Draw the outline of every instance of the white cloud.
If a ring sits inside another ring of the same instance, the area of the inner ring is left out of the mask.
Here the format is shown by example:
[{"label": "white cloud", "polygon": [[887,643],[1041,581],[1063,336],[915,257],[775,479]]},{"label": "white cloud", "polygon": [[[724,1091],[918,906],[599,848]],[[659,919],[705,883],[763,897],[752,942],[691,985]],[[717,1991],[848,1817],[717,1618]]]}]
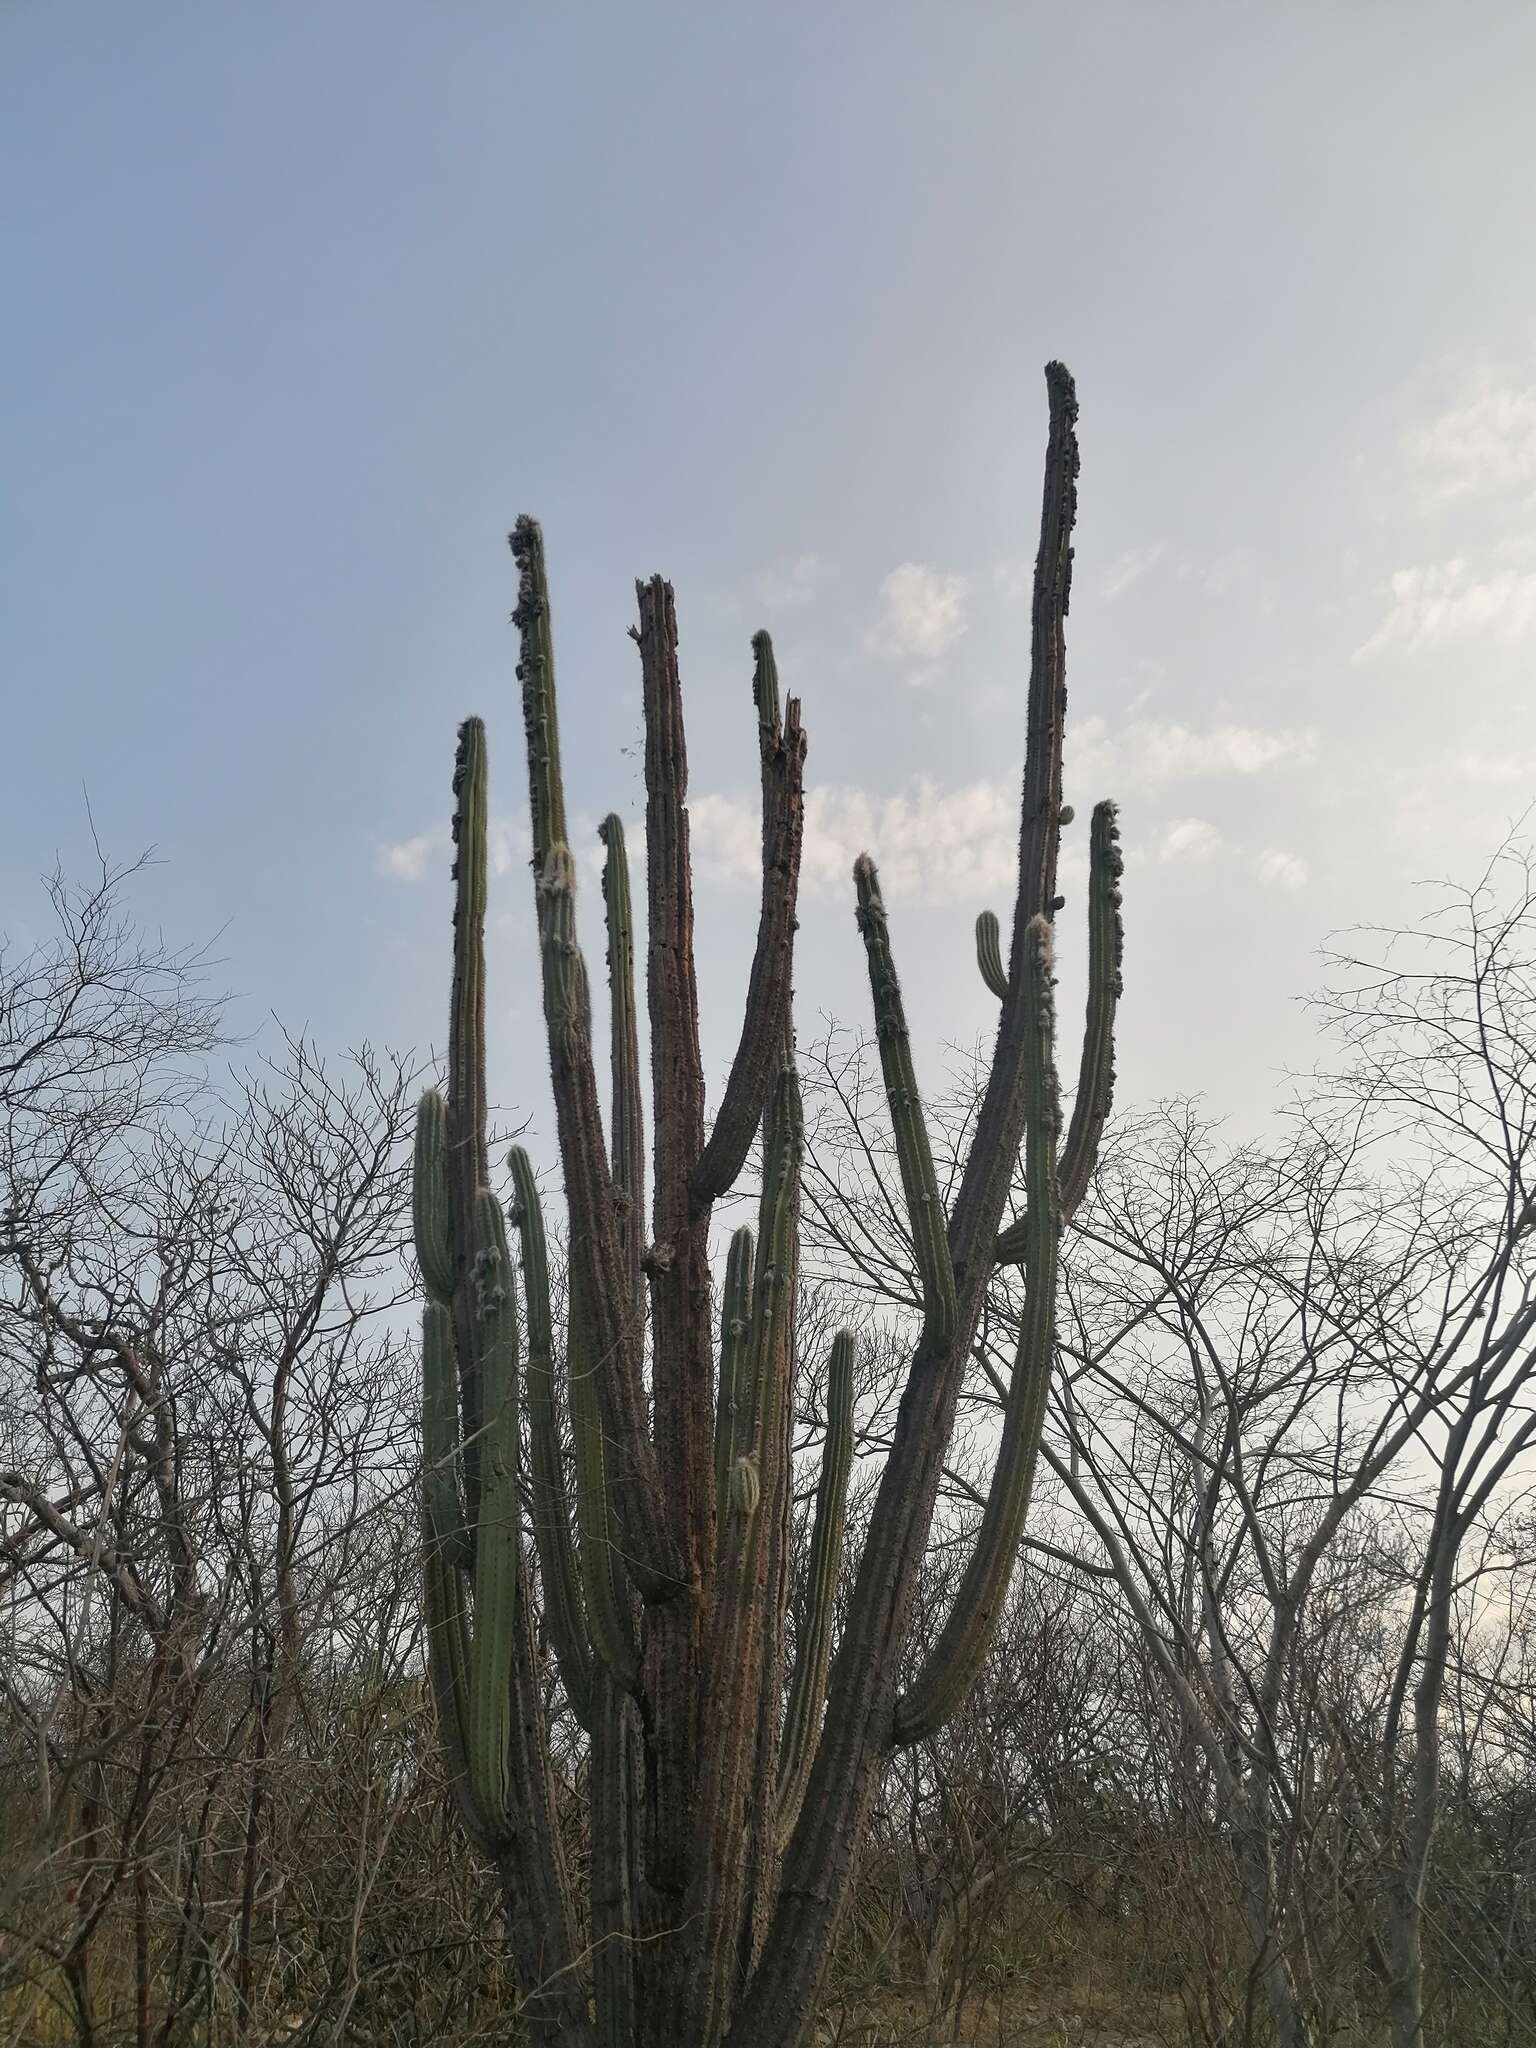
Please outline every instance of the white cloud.
[{"label": "white cloud", "polygon": [[[375,849],[375,871],[409,885],[421,881],[431,868],[447,876],[452,864],[452,841],[450,827],[446,822],[427,831],[397,842],[381,842]],[[491,818],[487,832],[489,870],[495,878],[507,874],[517,857],[516,849],[527,842],[526,823]]]},{"label": "white cloud", "polygon": [[1158,857],[1161,862],[1203,863],[1213,857],[1224,844],[1219,830],[1206,821],[1193,816],[1172,821],[1166,829],[1159,850]]},{"label": "white cloud", "polygon": [[446,857],[451,843],[448,829],[444,825],[402,841],[381,843],[376,849],[375,860],[376,871],[397,880],[414,883],[422,879],[429,862]]},{"label": "white cloud", "polygon": [[[950,790],[919,777],[898,793],[882,795],[852,786],[818,786],[806,798],[802,891],[808,896],[851,899],[853,861],[865,849],[875,856],[889,900],[931,905],[961,902],[983,905],[989,897],[1011,902],[1017,854],[1017,786],[983,781]],[[756,886],[760,877],[761,823],[756,802],[708,794],[690,804],[691,834],[700,875]]]},{"label": "white cloud", "polygon": [[1084,776],[1098,784],[1160,783],[1184,778],[1257,774],[1283,761],[1300,762],[1311,759],[1316,750],[1318,734],[1313,727],[1270,730],[1226,723],[1201,731],[1176,721],[1132,720],[1112,736],[1105,718],[1094,716],[1080,722],[1069,741],[1068,766],[1074,784]]},{"label": "white cloud", "polygon": [[742,799],[709,793],[689,800],[690,848],[699,879],[720,877],[736,880],[758,881],[761,870],[762,829],[760,809]]},{"label": "white cloud", "polygon": [[1482,784],[1517,783],[1528,786],[1536,783],[1536,755],[1524,755],[1507,753],[1493,754],[1470,750],[1460,755],[1457,765],[1462,776],[1469,781]]},{"label": "white cloud", "polygon": [[1102,595],[1109,600],[1115,599],[1139,580],[1160,560],[1166,551],[1165,543],[1159,542],[1143,548],[1127,550],[1110,563],[1102,575],[1100,586]]},{"label": "white cloud", "polygon": [[1408,452],[1423,474],[1431,501],[1502,492],[1536,485],[1536,388],[1485,385],[1408,436]]},{"label": "white cloud", "polygon": [[969,588],[966,578],[922,564],[907,562],[892,570],[881,583],[881,616],[864,638],[867,650],[888,658],[934,662],[965,632],[964,604]]},{"label": "white cloud", "polygon": [[1310,878],[1310,871],[1306,862],[1298,856],[1280,849],[1269,848],[1256,855],[1254,865],[1260,881],[1268,886],[1291,890],[1302,888]]},{"label": "white cloud", "polygon": [[754,591],[761,603],[772,613],[799,609],[811,603],[835,578],[835,569],[813,553],[806,552],[789,561],[761,571],[754,579]]},{"label": "white cloud", "polygon": [[1354,661],[1361,662],[1390,647],[1399,646],[1411,652],[1430,645],[1486,637],[1511,646],[1536,628],[1536,571],[1498,570],[1481,578],[1469,577],[1466,559],[1459,557],[1444,563],[1400,570],[1391,579],[1392,608],[1378,629],[1355,650]]}]

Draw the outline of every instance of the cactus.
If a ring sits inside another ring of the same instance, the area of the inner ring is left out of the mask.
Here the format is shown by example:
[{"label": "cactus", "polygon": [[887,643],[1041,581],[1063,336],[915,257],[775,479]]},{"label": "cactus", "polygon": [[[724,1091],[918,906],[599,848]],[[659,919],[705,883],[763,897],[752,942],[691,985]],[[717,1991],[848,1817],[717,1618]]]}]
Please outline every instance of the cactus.
[{"label": "cactus", "polygon": [[[658,576],[636,585],[646,784],[646,965],[653,1148],[648,1219],[635,965],[639,952],[622,823],[602,823],[610,1032],[606,1127],[561,767],[549,590],[539,527],[523,518],[512,533],[541,985],[566,1221],[567,1313],[556,1328],[540,1194],[528,1154],[513,1148],[507,1210],[489,1187],[484,1029],[487,767],[485,728],[467,719],[455,762],[455,910],[447,1093],[423,1096],[416,1134],[414,1230],[423,1290],[423,1582],[431,1679],[446,1767],[467,1831],[497,1868],[531,2039],[583,2048],[787,2048],[805,2042],[880,1761],[952,1715],[987,1652],[1019,1548],[1051,1377],[1058,1234],[1089,1183],[1111,1094],[1121,946],[1118,833],[1112,804],[1094,811],[1089,882],[1089,1001],[1077,1099],[1061,1154],[1052,971],[1061,796],[1064,654],[1077,471],[1075,391],[1053,363],[1041,544],[1036,570],[1017,900],[1007,957],[995,915],[977,919],[977,963],[1000,1008],[997,1041],[969,1155],[947,1214],[916,1077],[887,909],[869,856],[855,864],[854,893],[922,1313],[904,1395],[834,1655],[848,1482],[855,1448],[854,1336],[838,1334],[827,1365],[824,1438],[791,1671],[786,1648],[803,1124],[791,1004],[807,739],[765,632],[751,642],[763,836],[761,905],[738,1045],[710,1128],[700,1051],[682,696],[673,590]],[[905,1693],[896,1686],[942,1464],[991,1274],[999,1262],[1024,1267],[1025,1303],[992,1484],[958,1594]],[[536,1624],[587,1746],[585,1897],[567,1869]],[[717,1299],[709,1260],[715,1212],[757,1147],[758,1219],[733,1235]],[[1002,1227],[1022,1151],[1024,1212]]]}]

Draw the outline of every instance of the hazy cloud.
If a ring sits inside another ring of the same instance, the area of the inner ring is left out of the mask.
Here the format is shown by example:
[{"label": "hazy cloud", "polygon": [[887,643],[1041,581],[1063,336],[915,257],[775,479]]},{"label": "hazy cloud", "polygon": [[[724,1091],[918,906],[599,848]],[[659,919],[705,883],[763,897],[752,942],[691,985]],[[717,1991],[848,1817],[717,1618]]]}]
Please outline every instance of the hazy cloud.
[{"label": "hazy cloud", "polygon": [[1298,856],[1282,849],[1264,849],[1255,858],[1254,866],[1260,881],[1267,886],[1290,890],[1302,888],[1310,878],[1310,871],[1306,862]]},{"label": "hazy cloud", "polygon": [[864,638],[867,650],[888,658],[931,662],[937,660],[966,630],[964,607],[969,588],[966,578],[922,564],[908,562],[898,566],[885,577],[880,588],[880,617]]},{"label": "hazy cloud", "polygon": [[1083,774],[1095,780],[1117,778],[1124,782],[1160,783],[1184,778],[1257,774],[1281,762],[1305,762],[1315,754],[1318,736],[1314,727],[1271,730],[1226,723],[1201,731],[1177,721],[1133,720],[1112,734],[1104,717],[1094,716],[1078,722],[1070,755],[1074,781]]},{"label": "hazy cloud", "polygon": [[375,850],[375,871],[397,880],[413,884],[423,877],[429,861],[435,861],[439,855],[445,856],[451,844],[451,836],[447,827],[443,826],[397,842],[383,842]]},{"label": "hazy cloud", "polygon": [[1187,817],[1173,821],[1166,829],[1157,855],[1161,862],[1202,863],[1213,857],[1223,846],[1222,836],[1211,823],[1196,817]]},{"label": "hazy cloud", "polygon": [[1162,558],[1166,551],[1165,543],[1159,542],[1143,548],[1127,550],[1110,563],[1102,575],[1100,586],[1102,595],[1109,600],[1115,599],[1139,580]]},{"label": "hazy cloud", "polygon": [[1423,476],[1430,501],[1536,487],[1536,389],[1486,385],[1408,436],[1408,452]]},{"label": "hazy cloud", "polygon": [[[375,852],[375,871],[411,885],[422,880],[431,867],[446,876],[452,866],[452,839],[450,826],[446,823],[401,841],[378,843]],[[489,869],[493,877],[507,874],[517,857],[516,848],[526,842],[527,828],[523,819],[512,820],[490,819],[487,831]]]},{"label": "hazy cloud", "polygon": [[1356,649],[1353,659],[1359,663],[1392,646],[1414,651],[1429,645],[1486,637],[1505,644],[1516,644],[1536,626],[1536,571],[1501,568],[1481,577],[1470,576],[1466,559],[1461,556],[1444,563],[1400,570],[1390,580],[1392,607],[1378,629]]},{"label": "hazy cloud", "polygon": [[836,571],[815,553],[803,553],[792,560],[763,570],[754,578],[754,591],[760,602],[771,612],[793,611],[809,604],[836,578]]},{"label": "hazy cloud", "polygon": [[1536,755],[1512,753],[1486,753],[1470,749],[1459,757],[1458,766],[1461,775],[1468,781],[1484,784],[1520,783],[1528,786],[1536,785]]},{"label": "hazy cloud", "polygon": [[[876,858],[888,896],[914,903],[984,902],[988,895],[1011,901],[1017,854],[1017,786],[983,781],[950,790],[918,777],[898,793],[881,795],[853,786],[818,786],[807,794],[801,888],[809,895],[848,895],[855,856],[866,849]],[[702,873],[756,885],[760,877],[761,827],[759,807],[750,799],[707,794],[690,804],[692,839]]]}]

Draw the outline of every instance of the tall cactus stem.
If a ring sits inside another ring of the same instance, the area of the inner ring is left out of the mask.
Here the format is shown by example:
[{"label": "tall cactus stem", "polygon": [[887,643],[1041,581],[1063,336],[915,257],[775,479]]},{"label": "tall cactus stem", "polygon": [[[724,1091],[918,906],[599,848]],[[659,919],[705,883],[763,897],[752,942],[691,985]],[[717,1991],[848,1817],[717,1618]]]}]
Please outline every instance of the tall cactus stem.
[{"label": "tall cactus stem", "polygon": [[480,1509],[475,1562],[475,1630],[471,1692],[470,1784],[487,1833],[502,1838],[516,1826],[508,1792],[506,1761],[512,1698],[507,1676],[513,1660],[513,1634],[518,1625],[522,1566],[516,1309],[511,1262],[500,1204],[492,1193],[483,1189],[476,1205],[476,1245],[470,1278],[485,1416]]},{"label": "tall cactus stem", "polygon": [[464,1468],[471,1515],[477,1505],[482,1413],[478,1360],[467,1289],[467,1253],[475,1241],[475,1207],[479,1191],[488,1181],[486,1130],[484,922],[487,896],[487,754],[483,722],[471,717],[460,726],[453,784],[455,807],[453,824],[455,900],[453,919],[453,976],[448,1053],[448,1103],[446,1153],[452,1240],[457,1249],[452,1302],[464,1424]]}]

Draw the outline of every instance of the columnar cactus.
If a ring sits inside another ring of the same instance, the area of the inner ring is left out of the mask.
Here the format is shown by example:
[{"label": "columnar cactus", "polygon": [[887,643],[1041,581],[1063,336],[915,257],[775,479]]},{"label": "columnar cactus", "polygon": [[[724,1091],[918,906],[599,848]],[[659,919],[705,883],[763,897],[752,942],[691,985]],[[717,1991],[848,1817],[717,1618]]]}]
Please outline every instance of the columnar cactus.
[{"label": "columnar cactus", "polygon": [[[514,530],[536,917],[566,1224],[567,1309],[556,1331],[539,1193],[527,1154],[511,1152],[509,1209],[492,1193],[485,1118],[486,742],[478,719],[461,727],[455,778],[456,893],[448,1090],[423,1097],[416,1140],[415,1231],[423,1287],[424,1583],[431,1671],[443,1749],[466,1828],[498,1870],[532,2038],[587,2048],[786,2048],[805,2041],[881,1759],[954,1713],[988,1649],[1018,1553],[1051,1374],[1058,1233],[1088,1184],[1113,1083],[1113,1019],[1120,986],[1119,857],[1113,805],[1096,809],[1089,852],[1090,997],[1077,1100],[1060,1159],[1052,963],[1061,803],[1064,646],[1077,466],[1073,383],[1053,363],[1042,536],[1036,572],[1017,900],[1007,958],[991,912],[976,927],[980,969],[1001,1006],[997,1042],[971,1151],[949,1213],[935,1172],[879,879],[868,855],[855,864],[854,887],[923,1317],[835,1658],[831,1646],[854,1432],[854,1338],[840,1333],[828,1360],[825,1435],[792,1668],[786,1653],[802,1121],[790,1006],[806,743],[796,699],[783,704],[769,636],[752,641],[763,816],[762,905],[739,1042],[721,1102],[707,1132],[695,978],[686,755],[672,590],[659,576],[637,586],[646,773],[647,969],[654,1169],[648,1229],[629,868],[618,818],[602,824],[611,1030],[606,1138],[561,771],[549,599],[540,529],[526,518]],[[952,1610],[901,1690],[913,1593],[989,1274],[1003,1261],[1023,1266],[1026,1304],[990,1495]],[[550,1756],[545,1642],[567,1707],[587,1737],[585,1897],[574,1884]],[[761,1166],[757,1228],[736,1230],[716,1299],[709,1259],[713,1208],[736,1184],[756,1143]],[[1002,1227],[1022,1150],[1024,1212]]]}]

